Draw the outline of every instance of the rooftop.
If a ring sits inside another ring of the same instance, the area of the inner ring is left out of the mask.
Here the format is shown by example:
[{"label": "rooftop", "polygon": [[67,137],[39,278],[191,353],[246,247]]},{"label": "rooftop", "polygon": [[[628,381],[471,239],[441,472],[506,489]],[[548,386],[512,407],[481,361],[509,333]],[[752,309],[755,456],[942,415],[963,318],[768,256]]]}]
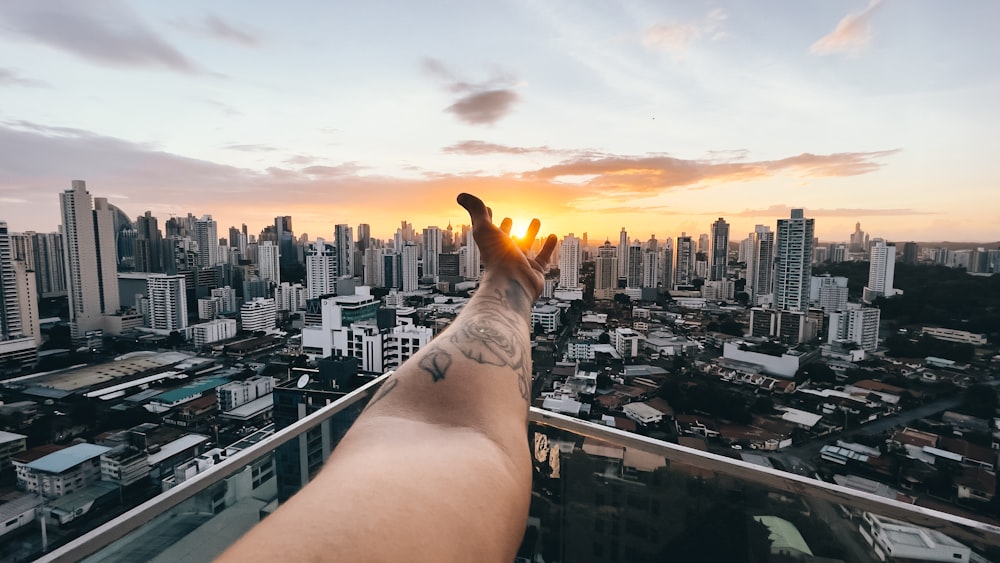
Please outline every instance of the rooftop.
[{"label": "rooftop", "polygon": [[151,453],[148,458],[148,462],[150,466],[155,466],[167,459],[184,451],[189,448],[195,447],[208,441],[210,437],[198,434],[189,434],[163,445],[159,451],[155,453]]},{"label": "rooftop", "polygon": [[210,377],[191,382],[179,388],[164,392],[156,396],[154,401],[165,404],[173,404],[188,398],[196,398],[195,396],[208,390],[213,389],[227,382],[229,378],[223,377]]},{"label": "rooftop", "polygon": [[3,444],[27,438],[27,436],[15,433],[0,430],[0,444]]},{"label": "rooftop", "polygon": [[88,460],[98,457],[111,448],[87,443],[82,443],[65,448],[35,460],[26,465],[33,470],[49,473],[62,473]]}]

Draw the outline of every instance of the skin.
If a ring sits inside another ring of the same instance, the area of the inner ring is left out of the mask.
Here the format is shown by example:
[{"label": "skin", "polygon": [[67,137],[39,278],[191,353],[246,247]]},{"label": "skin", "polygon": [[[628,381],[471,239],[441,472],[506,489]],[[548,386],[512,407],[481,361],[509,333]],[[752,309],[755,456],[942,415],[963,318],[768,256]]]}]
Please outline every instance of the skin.
[{"label": "skin", "polygon": [[277,561],[331,560],[348,561],[513,561],[525,530],[531,487],[531,462],[527,439],[527,413],[531,388],[530,309],[543,287],[543,267],[549,261],[557,239],[550,234],[536,257],[527,254],[541,224],[535,218],[521,243],[510,237],[511,219],[504,219],[499,227],[492,224],[492,213],[478,197],[462,193],[457,200],[469,213],[485,271],[475,295],[450,327],[404,364],[383,385],[314,480],[288,502],[244,536],[220,558],[224,561]]}]

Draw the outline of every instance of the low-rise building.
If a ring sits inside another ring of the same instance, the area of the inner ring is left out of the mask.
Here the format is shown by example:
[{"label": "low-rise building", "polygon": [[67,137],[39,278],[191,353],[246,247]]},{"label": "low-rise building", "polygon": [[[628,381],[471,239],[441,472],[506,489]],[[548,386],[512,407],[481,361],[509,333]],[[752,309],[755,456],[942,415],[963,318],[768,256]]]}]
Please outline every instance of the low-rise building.
[{"label": "low-rise building", "polygon": [[235,337],[237,333],[237,323],[235,319],[216,319],[211,321],[194,325],[189,327],[194,345],[197,347]]},{"label": "low-rise building", "polygon": [[216,394],[219,410],[226,412],[257,399],[272,392],[274,384],[274,378],[267,376],[255,376],[243,381],[234,381],[226,383],[216,388]]},{"label": "low-rise building", "polygon": [[0,431],[0,472],[11,466],[13,456],[21,452],[25,451],[27,436],[10,432]]},{"label": "low-rise building", "polygon": [[59,450],[26,463],[15,458],[13,462],[16,470],[18,487],[28,492],[37,493],[46,498],[57,498],[71,493],[99,480],[101,476],[101,456],[111,448],[85,443],[81,443]]},{"label": "low-rise building", "polygon": [[532,328],[536,325],[540,325],[545,333],[552,333],[559,329],[560,323],[560,309],[550,305],[536,305],[532,307],[531,318]]},{"label": "low-rise building", "polygon": [[957,563],[968,563],[971,558],[971,549],[942,533],[932,529],[915,526],[908,523],[866,512],[862,516],[859,528],[862,536],[873,549],[877,558],[882,561],[890,559],[908,561],[953,561]]},{"label": "low-rise building", "polygon": [[987,338],[985,334],[975,333],[961,330],[951,329],[940,327],[922,327],[921,334],[931,336],[940,340],[959,343],[967,343],[980,346],[988,344]]},{"label": "low-rise building", "polygon": [[128,445],[120,445],[102,454],[100,462],[101,466],[101,480],[112,482],[121,486],[129,486],[147,477],[149,473],[148,455],[145,451]]},{"label": "low-rise building", "polygon": [[635,402],[624,405],[623,410],[624,414],[629,418],[642,425],[647,425],[660,423],[663,419],[664,413],[642,402]]}]

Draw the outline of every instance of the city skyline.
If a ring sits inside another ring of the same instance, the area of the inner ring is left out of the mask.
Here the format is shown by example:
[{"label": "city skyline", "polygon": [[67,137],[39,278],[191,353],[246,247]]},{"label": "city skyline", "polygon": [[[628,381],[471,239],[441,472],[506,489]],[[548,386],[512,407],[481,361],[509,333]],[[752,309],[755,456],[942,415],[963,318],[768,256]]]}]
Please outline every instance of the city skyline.
[{"label": "city skyline", "polygon": [[374,237],[388,238],[402,219],[422,227],[468,222],[454,198],[461,190],[476,193],[522,229],[536,215],[547,233],[588,232],[594,247],[626,227],[635,238],[705,232],[720,215],[731,224],[731,241],[800,207],[814,219],[820,240],[845,240],[858,220],[885,240],[993,242],[1000,237],[990,213],[996,202],[988,116],[996,115],[996,81],[986,70],[999,49],[988,26],[1000,8],[984,1],[950,9],[934,3],[849,2],[810,7],[778,2],[745,6],[736,3],[579,5],[508,3],[486,6],[394,6],[388,19],[383,4],[333,7],[307,3],[258,8],[222,2],[208,11],[196,4],[132,6],[109,0],[87,10],[73,3],[12,3],[0,7],[1,42],[9,58],[0,62],[0,204],[11,231],[56,231],[60,211],[51,203],[75,178],[134,218],[149,210],[162,221],[172,215],[212,215],[222,230],[231,225],[267,226],[278,213],[295,217],[296,232],[333,240],[334,225],[370,223]]}]

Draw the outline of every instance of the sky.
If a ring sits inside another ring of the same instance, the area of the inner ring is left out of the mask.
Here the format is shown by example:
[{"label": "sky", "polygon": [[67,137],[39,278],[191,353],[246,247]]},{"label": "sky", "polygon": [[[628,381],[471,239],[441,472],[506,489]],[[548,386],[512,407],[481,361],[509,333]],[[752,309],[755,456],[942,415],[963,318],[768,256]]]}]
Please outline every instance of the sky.
[{"label": "sky", "polygon": [[994,33],[1000,5],[993,0],[945,3],[932,0],[726,1],[638,1],[526,0],[409,2],[232,1],[6,0],[0,4],[0,217],[14,230],[55,231],[59,223],[58,194],[82,178],[93,196],[104,197],[133,217],[149,210],[163,222],[171,215],[212,214],[221,229],[245,223],[256,233],[278,215],[292,215],[296,234],[332,238],[334,224],[370,223],[374,237],[388,238],[404,219],[418,228],[469,222],[454,197],[464,190],[478,195],[519,229],[538,216],[543,231],[616,241],[622,227],[641,240],[707,232],[718,216],[730,222],[733,241],[802,207],[822,241],[846,240],[858,220],[869,234],[895,240],[1000,241],[998,165],[995,136],[1000,120],[1000,42]]}]

